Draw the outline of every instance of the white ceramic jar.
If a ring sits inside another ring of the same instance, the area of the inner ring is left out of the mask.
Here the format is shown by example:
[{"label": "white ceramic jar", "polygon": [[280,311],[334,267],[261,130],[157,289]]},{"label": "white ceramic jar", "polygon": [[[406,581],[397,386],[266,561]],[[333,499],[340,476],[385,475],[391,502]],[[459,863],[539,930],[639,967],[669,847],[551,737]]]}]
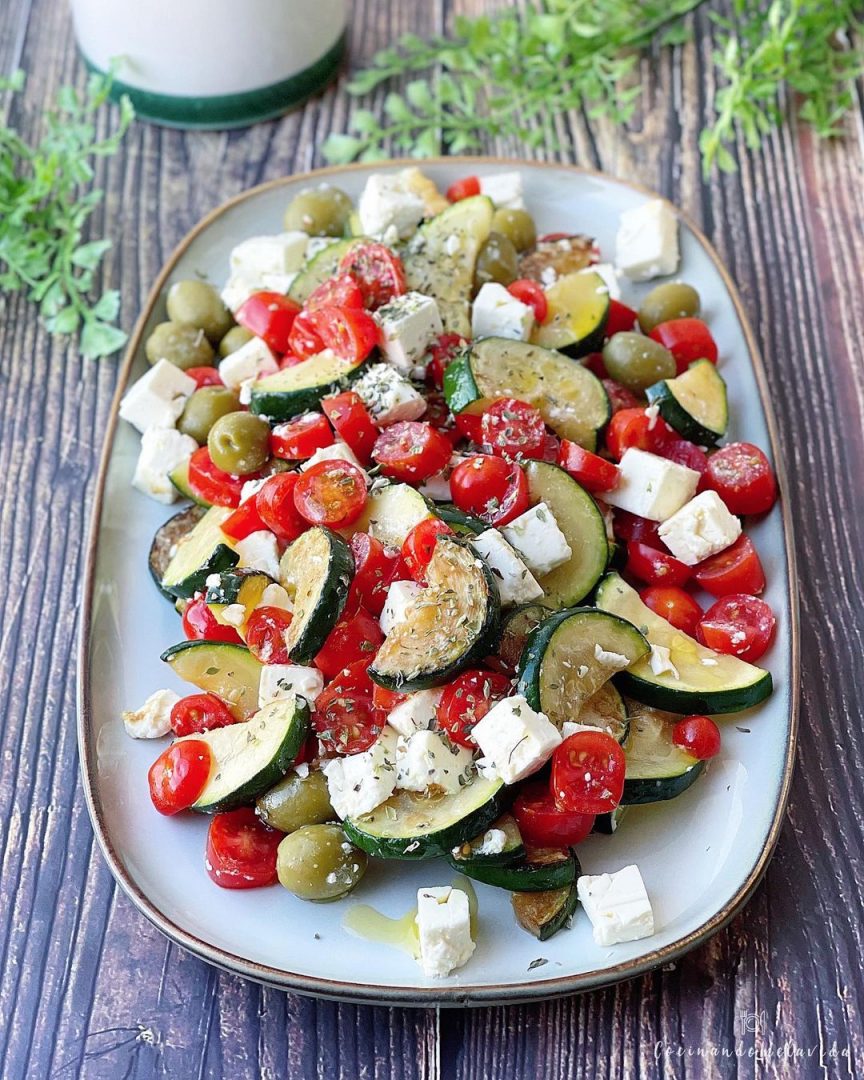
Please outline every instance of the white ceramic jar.
[{"label": "white ceramic jar", "polygon": [[345,46],[345,0],[134,0],[70,0],[79,49],[90,68],[104,72],[115,62],[115,90],[129,94],[140,116],[172,127],[225,128],[249,124],[282,113],[325,85],[336,74]]}]

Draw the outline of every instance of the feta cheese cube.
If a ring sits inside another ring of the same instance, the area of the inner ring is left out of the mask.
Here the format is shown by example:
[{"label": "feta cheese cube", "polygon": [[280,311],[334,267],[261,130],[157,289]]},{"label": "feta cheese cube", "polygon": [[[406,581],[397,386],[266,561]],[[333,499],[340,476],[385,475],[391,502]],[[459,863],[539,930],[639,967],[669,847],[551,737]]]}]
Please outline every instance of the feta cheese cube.
[{"label": "feta cheese cube", "polygon": [[418,890],[417,903],[418,910],[416,918],[420,948],[420,964],[425,975],[442,977],[467,963],[475,949],[470,930],[470,909],[466,892],[448,886],[422,888]]},{"label": "feta cheese cube", "polygon": [[443,694],[443,689],[430,689],[409,694],[405,700],[391,710],[387,718],[387,724],[406,740],[419,731],[428,730],[435,724],[437,716],[437,707]]},{"label": "feta cheese cube", "polygon": [[617,485],[613,490],[604,493],[604,500],[610,505],[654,521],[663,522],[674,514],[693,497],[701,475],[695,470],[637,448],[628,448],[621,458]]},{"label": "feta cheese cube", "polygon": [[531,572],[504,537],[493,527],[478,535],[471,541],[471,545],[485,561],[496,580],[502,605],[506,606],[529,602],[543,595],[543,591]]},{"label": "feta cheese cube", "polygon": [[435,299],[417,292],[410,292],[397,297],[376,311],[374,317],[381,330],[381,349],[388,362],[404,375],[410,377],[412,370],[433,340],[443,332],[443,325]]},{"label": "feta cheese cube", "polygon": [[238,391],[245,382],[279,371],[278,363],[274,355],[262,339],[253,337],[242,346],[224,358],[219,365],[219,375],[226,387]]},{"label": "feta cheese cube", "polygon": [[419,730],[407,738],[399,737],[396,748],[397,788],[410,791],[423,792],[432,787],[439,788],[448,794],[456,793],[465,785],[472,770],[473,754],[471,750],[451,743],[442,735],[435,731]]},{"label": "feta cheese cube", "polygon": [[304,471],[321,461],[330,460],[345,460],[360,469],[368,486],[369,480],[368,475],[351,449],[345,442],[337,439],[331,445],[317,449],[314,454],[300,465],[300,470]]},{"label": "feta cheese cube", "polygon": [[697,495],[664,521],[658,530],[660,537],[675,557],[688,566],[692,566],[730,546],[741,535],[742,529],[740,520],[730,512],[718,494],[713,491],[705,491]]},{"label": "feta cheese cube", "polygon": [[593,272],[599,276],[603,281],[610,299],[620,300],[621,294],[618,278],[615,268],[611,263],[597,263],[590,266],[579,272],[585,274]]},{"label": "feta cheese cube", "polygon": [[404,178],[396,174],[374,174],[369,177],[358,201],[358,211],[362,232],[366,235],[380,238],[390,229],[395,231],[397,239],[409,237],[424,216],[425,210],[423,199],[406,186]]},{"label": "feta cheese cube", "polygon": [[224,623],[239,629],[243,624],[246,618],[246,609],[244,605],[239,603],[225,605],[221,612],[221,618]]},{"label": "feta cheese cube", "polygon": [[119,411],[120,417],[130,423],[142,434],[150,427],[172,428],[183,411],[187,400],[197,387],[196,382],[178,367],[164,359],[160,359],[130,388],[121,400]]},{"label": "feta cheese cube", "polygon": [[291,664],[262,665],[259,686],[259,708],[273,701],[299,696],[305,698],[311,705],[322,691],[324,684],[323,675],[317,668]]},{"label": "feta cheese cube", "polygon": [[247,299],[262,288],[261,284],[238,274],[232,274],[220,293],[221,298],[226,307],[235,314]]},{"label": "feta cheese cube", "polygon": [[411,421],[419,419],[426,411],[426,400],[402,374],[389,364],[380,363],[367,367],[361,376],[351,384],[351,388],[361,399],[375,421],[382,427],[401,421]]},{"label": "feta cheese cube", "polygon": [[450,206],[449,200],[440,192],[434,182],[416,166],[410,166],[399,171],[398,177],[403,188],[415,194],[423,201],[425,217],[431,217],[443,212]]},{"label": "feta cheese cube", "polygon": [[679,678],[679,674],[677,669],[671,661],[671,651],[668,647],[652,644],[649,662],[652,671],[655,675],[660,676],[667,673],[671,674],[675,679]]},{"label": "feta cheese cube", "polygon": [[230,255],[231,274],[254,282],[260,280],[263,275],[272,274],[280,275],[298,271],[302,267],[309,238],[307,233],[302,231],[288,231],[276,235],[252,237],[235,246]]},{"label": "feta cheese cube", "polygon": [[500,173],[480,178],[480,193],[491,199],[498,209],[525,209],[522,174],[516,171]]},{"label": "feta cheese cube", "polygon": [[521,694],[498,701],[475,726],[472,733],[483,755],[492,761],[498,773],[507,784],[513,784],[541,768],[562,740],[557,727],[542,713],[535,712]]},{"label": "feta cheese cube", "polygon": [[450,477],[456,466],[467,459],[467,455],[453,454],[448,463],[442,471],[428,478],[419,488],[420,493],[425,497],[437,502],[450,502],[452,497],[450,482]]},{"label": "feta cheese cube", "polygon": [[670,204],[663,199],[654,199],[621,214],[616,242],[616,262],[618,270],[634,281],[645,281],[661,275],[671,274],[677,269],[679,261],[678,225],[676,216]]},{"label": "feta cheese cube", "polygon": [[602,665],[616,670],[622,670],[628,667],[630,662],[627,656],[616,652],[604,650],[598,642],[594,648],[594,653],[595,659]]},{"label": "feta cheese cube", "polygon": [[239,558],[238,567],[260,570],[276,580],[279,576],[279,551],[276,536],[268,530],[258,530],[235,542],[234,546]]},{"label": "feta cheese cube", "polygon": [[297,271],[288,273],[263,273],[259,279],[262,290],[279,293],[283,295],[287,294],[294,280],[297,276]]},{"label": "feta cheese cube", "polygon": [[133,486],[157,501],[167,504],[172,503],[179,493],[169,479],[169,473],[177,466],[188,459],[199,446],[195,440],[173,428],[152,427],[145,430],[141,440],[141,447],[132,482]]},{"label": "feta cheese cube", "polygon": [[385,636],[389,635],[397,625],[404,621],[408,607],[423,591],[423,587],[414,581],[405,580],[393,582],[388,589],[387,596],[379,620],[380,627]]},{"label": "feta cheese cube", "polygon": [[592,924],[594,941],[601,947],[640,939],[653,935],[654,931],[653,911],[640,873],[636,865],[629,865],[612,874],[584,875],[577,880],[577,890],[580,901]]},{"label": "feta cheese cube", "polygon": [[539,502],[500,530],[507,541],[519,554],[535,576],[541,577],[568,561],[572,555],[572,551],[552,512],[544,502]]},{"label": "feta cheese cube", "polygon": [[502,285],[495,282],[487,282],[481,287],[474,300],[472,311],[472,336],[476,339],[491,336],[526,341],[530,338],[534,323],[534,309],[516,298]]},{"label": "feta cheese cube", "polygon": [[170,733],[171,729],[170,717],[172,708],[181,699],[173,690],[161,689],[150,695],[141,707],[133,711],[123,711],[122,717],[126,731],[132,738],[143,739],[160,738]]},{"label": "feta cheese cube", "polygon": [[368,750],[355,754],[331,759],[322,766],[327,782],[331,805],[339,818],[357,817],[374,809],[391,796],[395,788],[396,780],[395,757],[396,733],[385,727],[378,739]]}]

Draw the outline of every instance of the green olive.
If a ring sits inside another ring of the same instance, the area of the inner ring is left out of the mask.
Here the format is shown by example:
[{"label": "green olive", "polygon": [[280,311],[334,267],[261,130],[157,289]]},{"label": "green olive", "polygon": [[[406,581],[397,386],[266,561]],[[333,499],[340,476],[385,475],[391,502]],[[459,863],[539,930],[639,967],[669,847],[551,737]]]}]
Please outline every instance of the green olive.
[{"label": "green olive", "polygon": [[492,231],[478,253],[475,269],[474,282],[475,289],[479,290],[485,283],[496,282],[506,286],[518,278],[518,253],[512,241],[508,237]]},{"label": "green olive", "polygon": [[287,834],[307,825],[315,825],[334,820],[335,814],[331,805],[325,775],[316,769],[302,776],[293,771],[256,801],[256,812],[270,826]]},{"label": "green olive", "polygon": [[211,344],[216,345],[231,327],[234,321],[216,289],[211,285],[201,280],[186,280],[177,282],[170,288],[167,299],[167,313],[172,321],[196,326],[203,330]]},{"label": "green olive", "polygon": [[343,235],[353,207],[350,197],[340,189],[323,184],[316,188],[306,189],[295,196],[286,210],[284,217],[284,226],[286,230],[302,230],[313,236],[326,236],[339,237]]},{"label": "green olive", "polygon": [[673,377],[676,373],[676,362],[671,353],[660,344],[641,334],[634,332],[618,332],[611,337],[603,349],[603,358],[606,369],[611,378],[634,392],[641,392],[660,380]]},{"label": "green olive", "polygon": [[145,353],[150,364],[155,365],[161,358],[184,370],[193,367],[213,365],[214,350],[203,330],[195,325],[167,321],[157,325],[146,340]]},{"label": "green olive", "polygon": [[230,328],[219,342],[218,347],[219,356],[223,358],[236,351],[249,341],[254,336],[251,331],[242,326],[236,325]]},{"label": "green olive", "polygon": [[501,208],[495,211],[492,222],[492,230],[508,238],[513,244],[518,252],[526,251],[535,244],[537,235],[534,220],[526,210]]},{"label": "green olive", "polygon": [[673,319],[698,315],[700,308],[700,296],[694,287],[681,282],[671,282],[656,286],[644,298],[638,310],[639,323],[644,332],[648,333],[661,323]]},{"label": "green olive", "polygon": [[232,412],[218,418],[209,431],[207,443],[212,461],[219,469],[234,475],[245,475],[260,470],[269,458],[270,428],[266,420],[247,412]]},{"label": "green olive", "polygon": [[209,431],[220,417],[239,410],[240,406],[237,394],[228,388],[220,386],[207,386],[193,392],[186,404],[177,424],[179,430],[195,439],[201,446],[207,442]]},{"label": "green olive", "polygon": [[305,825],[287,836],[280,842],[277,853],[277,871],[280,884],[301,899],[322,902],[338,899],[356,887],[366,870],[367,856],[348,841],[340,826],[333,824]]}]

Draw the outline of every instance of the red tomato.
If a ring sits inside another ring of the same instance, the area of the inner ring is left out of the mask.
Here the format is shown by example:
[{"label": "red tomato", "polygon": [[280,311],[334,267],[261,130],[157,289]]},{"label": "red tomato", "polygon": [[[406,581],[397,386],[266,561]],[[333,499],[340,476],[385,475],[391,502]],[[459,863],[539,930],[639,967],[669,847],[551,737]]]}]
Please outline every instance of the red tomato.
[{"label": "red tomato", "polygon": [[563,811],[557,807],[547,784],[540,782],[534,782],[522,788],[513,805],[513,813],[524,841],[530,845],[545,847],[567,847],[577,845],[589,835],[594,825],[595,815]]},{"label": "red tomato", "polygon": [[657,454],[700,473],[704,474],[708,467],[708,457],[702,449],[689,441],[679,438],[671,438],[656,450]]},{"label": "red tomato", "polygon": [[223,382],[217,368],[209,366],[200,366],[186,369],[184,373],[189,377],[195,380],[198,389],[208,386],[222,386]]},{"label": "red tomato", "polygon": [[609,305],[609,311],[605,328],[605,335],[608,339],[618,332],[633,331],[638,319],[638,313],[626,305],[617,300],[610,298]]},{"label": "red tomato", "polygon": [[312,723],[322,746],[328,752],[348,755],[362,752],[370,748],[378,738],[383,725],[375,709],[370,696],[366,695],[346,693],[327,702],[321,710],[317,708],[312,718]]},{"label": "red tomato", "polygon": [[446,197],[452,202],[457,202],[469,197],[475,196],[480,194],[480,182],[478,176],[472,175],[460,179],[456,181],[447,188]]},{"label": "red tomato", "polygon": [[362,608],[351,614],[343,613],[314,659],[314,664],[328,678],[333,678],[348,664],[358,661],[363,661],[368,665],[384,640],[384,636],[376,619]]},{"label": "red tomato", "polygon": [[482,445],[483,438],[482,431],[482,414],[475,414],[467,412],[462,412],[454,416],[454,424],[457,431],[462,437],[477,445]]},{"label": "red tomato", "polygon": [[648,608],[668,621],[678,629],[691,636],[695,636],[703,611],[691,595],[678,586],[666,586],[654,585],[640,591],[640,596],[643,602]]},{"label": "red tomato", "polygon": [[498,526],[506,524],[526,511],[529,506],[528,483],[521,466],[490,455],[476,455],[455,466],[450,478],[451,492],[454,504],[463,511],[476,515],[489,524]]},{"label": "red tomato", "polygon": [[[602,353],[600,352],[595,352],[589,354],[581,359],[581,363],[589,370],[600,379],[604,381],[608,380],[608,375]],[[638,400],[634,396],[634,400],[631,404],[638,405]]]},{"label": "red tomato", "polygon": [[351,275],[361,290],[364,306],[369,310],[376,310],[407,291],[404,268],[400,258],[385,245],[373,242],[367,242],[354,247],[347,252],[340,264],[340,271]]},{"label": "red tomato", "polygon": [[606,429],[606,446],[612,456],[619,461],[627,449],[636,448],[657,454],[668,440],[676,437],[674,431],[659,417],[650,417],[643,408],[630,408],[615,412]]},{"label": "red tomato", "polygon": [[284,834],[270,828],[259,819],[252,807],[242,807],[237,809],[217,814],[212,818],[208,831],[205,860],[205,867],[211,880],[220,887],[230,889],[247,889],[271,885],[277,882],[277,849]]},{"label": "red tomato", "polygon": [[621,411],[639,408],[639,400],[632,391],[611,379],[607,378],[602,378],[603,385],[608,395],[613,416]]},{"label": "red tomato", "polygon": [[734,593],[759,594],[765,589],[766,579],[759,555],[751,541],[746,535],[742,534],[729,548],[704,560],[694,568],[694,577],[701,587],[716,597],[722,597]]},{"label": "red tomato", "polygon": [[317,309],[311,315],[314,327],[324,348],[329,349],[339,357],[349,363],[356,364],[365,359],[378,343],[379,337],[378,326],[372,317],[361,308],[340,308],[333,306],[325,306]]},{"label": "red tomato", "polygon": [[650,520],[617,508],[613,512],[613,529],[617,538],[626,541],[636,541],[661,550],[665,547],[659,536],[659,523]]},{"label": "red tomato", "polygon": [[455,426],[453,417],[442,394],[429,390],[426,396],[426,411],[424,415],[424,420],[429,423],[443,436],[454,446],[459,441],[460,435]]},{"label": "red tomato", "polygon": [[365,405],[358,395],[352,391],[345,391],[321,400],[321,408],[340,437],[349,447],[363,465],[368,464],[379,431]]},{"label": "red tomato", "polygon": [[544,447],[542,457],[543,461],[554,464],[558,462],[559,456],[561,449],[561,442],[557,436],[547,433],[544,443]]},{"label": "red tomato", "polygon": [[270,349],[277,353],[283,353],[294,351],[288,346],[294,322],[301,309],[296,302],[279,293],[264,291],[254,293],[241,305],[236,314],[236,321],[257,336],[264,340]]},{"label": "red tomato", "polygon": [[650,585],[665,585],[684,586],[692,576],[690,568],[669,554],[637,541],[629,541],[627,545],[627,559],[626,570],[632,576]]},{"label": "red tomato", "polygon": [[220,526],[221,530],[225,535],[234,540],[244,539],[254,532],[263,530],[268,527],[261,517],[258,509],[257,494],[243,501],[240,505]]},{"label": "red tomato", "polygon": [[555,804],[562,810],[584,814],[610,813],[619,803],[623,793],[626,765],[623,751],[618,743],[609,734],[599,730],[577,732],[564,740],[553,752],[550,785]]},{"label": "red tomato", "polygon": [[287,460],[300,460],[309,458],[319,449],[334,444],[333,430],[325,416],[316,412],[309,412],[290,421],[278,425],[272,429],[270,442],[271,454],[276,457]]},{"label": "red tomato", "polygon": [[320,461],[299,475],[294,490],[294,503],[297,511],[303,519],[313,525],[324,525],[334,528],[344,527],[357,520],[365,505],[367,497],[365,479],[361,469],[349,462],[337,459]]},{"label": "red tomato", "polygon": [[703,487],[716,491],[731,512],[738,515],[763,513],[771,508],[777,496],[776,481],[773,470],[765,454],[757,447],[748,443],[733,443],[722,448],[709,457],[708,468],[703,478]]},{"label": "red tomato", "polygon": [[430,360],[426,369],[427,380],[439,389],[443,387],[444,372],[458,353],[462,351],[466,344],[465,339],[460,335],[452,333],[443,333],[429,347]]},{"label": "red tomato", "polygon": [[264,605],[254,609],[248,619],[246,626],[246,643],[250,652],[264,665],[289,664],[289,656],[286,641],[286,635],[292,620],[292,614],[283,608]]},{"label": "red tomato", "polygon": [[323,307],[335,306],[341,308],[363,308],[363,294],[358,284],[350,274],[342,273],[325,281],[312,292],[306,301],[304,306],[307,311],[311,312]]},{"label": "red tomato", "polygon": [[425,584],[427,567],[434,553],[437,541],[439,535],[453,535],[453,531],[445,522],[435,518],[429,518],[420,522],[411,529],[402,545],[401,552],[402,561],[415,581]]},{"label": "red tomato", "polygon": [[283,542],[289,543],[301,535],[308,527],[307,522],[298,514],[294,501],[294,493],[299,474],[292,472],[276,474],[268,478],[256,494],[255,501],[258,512],[265,527],[269,529]]},{"label": "red tomato", "polygon": [[477,669],[465,671],[445,688],[436,710],[438,725],[445,730],[452,742],[473,750],[478,747],[471,733],[474,727],[489,711],[494,703],[506,697],[511,692],[511,681],[506,675]]},{"label": "red tomato", "polygon": [[203,791],[211,772],[212,756],[208,743],[191,739],[174,743],[163,752],[150,767],[148,774],[150,796],[154,806],[159,813],[170,816],[190,807]]},{"label": "red tomato", "polygon": [[734,655],[748,662],[755,662],[763,655],[771,643],[776,623],[776,619],[770,606],[762,600],[746,594],[731,594],[716,601],[707,611],[698,626],[697,639],[703,644],[717,652]]},{"label": "red tomato", "polygon": [[203,597],[199,596],[188,603],[183,613],[182,620],[183,631],[188,640],[200,640],[217,641],[242,644],[242,640],[232,626],[219,624]]},{"label": "red tomato", "polygon": [[442,470],[449,461],[452,453],[452,443],[429,424],[421,421],[400,421],[388,427],[378,436],[371,456],[379,464],[384,475],[393,479],[417,485]]},{"label": "red tomato", "polygon": [[399,559],[388,555],[381,541],[364,532],[357,532],[352,536],[350,544],[354,560],[355,568],[349,591],[348,607],[362,606],[378,617],[383,609],[389,585],[394,581]]},{"label": "red tomato", "polygon": [[542,457],[546,440],[546,428],[541,414],[534,406],[513,398],[499,398],[492,402],[482,416],[481,425],[482,444],[491,448],[493,454],[514,458],[520,455],[531,458]]},{"label": "red tomato", "polygon": [[212,461],[207,446],[203,446],[193,452],[189,460],[188,473],[188,480],[190,488],[195,495],[204,501],[215,505],[235,508],[239,505],[241,492],[244,483],[254,477],[246,476],[237,476],[227,473],[216,467]]},{"label": "red tomato", "polygon": [[407,699],[408,695],[389,690],[374,683],[372,693],[372,698],[375,708],[381,712],[388,713]]},{"label": "red tomato", "polygon": [[539,324],[545,323],[548,313],[548,301],[543,287],[532,279],[518,279],[507,286],[507,291],[518,300],[533,309],[535,321]]},{"label": "red tomato", "polygon": [[562,439],[556,463],[564,469],[591,493],[600,493],[612,490],[618,482],[619,471],[616,465],[566,439]]},{"label": "red tomato", "polygon": [[234,724],[236,719],[226,704],[220,699],[211,693],[201,693],[183,697],[172,707],[170,719],[172,731],[179,737],[198,733]]},{"label": "red tomato", "polygon": [[716,364],[718,357],[718,349],[709,329],[701,319],[690,317],[682,317],[658,324],[649,334],[650,338],[659,343],[671,352],[676,361],[678,374],[682,374],[688,367],[691,362],[705,358]]},{"label": "red tomato", "polygon": [[703,715],[693,715],[684,717],[675,724],[673,729],[672,740],[674,744],[687,753],[698,760],[707,760],[717,755],[721,747],[721,735],[718,727],[712,719]]},{"label": "red tomato", "polygon": [[348,697],[360,697],[373,698],[376,686],[368,675],[368,667],[372,658],[368,656],[343,666],[337,674],[317,697],[315,703],[315,709],[322,712],[334,701]]},{"label": "red tomato", "polygon": [[299,361],[305,360],[323,351],[325,345],[320,335],[315,312],[301,311],[294,321],[288,340],[288,351]]}]

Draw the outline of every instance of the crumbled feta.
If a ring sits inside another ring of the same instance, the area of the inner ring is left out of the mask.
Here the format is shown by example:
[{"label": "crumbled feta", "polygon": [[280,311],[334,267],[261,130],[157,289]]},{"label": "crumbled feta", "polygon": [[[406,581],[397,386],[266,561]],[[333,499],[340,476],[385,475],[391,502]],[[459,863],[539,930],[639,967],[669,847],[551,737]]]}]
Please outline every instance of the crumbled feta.
[{"label": "crumbled feta", "polygon": [[385,727],[378,739],[368,750],[355,754],[331,759],[322,766],[327,782],[330,801],[337,816],[341,819],[356,817],[375,809],[393,793],[396,784],[395,751],[397,737],[395,732]]},{"label": "crumbled feta", "polygon": [[160,359],[128,390],[121,401],[119,411],[120,417],[133,425],[142,434],[150,427],[172,428],[183,411],[187,400],[197,387],[196,382],[178,367],[164,359]]},{"label": "crumbled feta", "polygon": [[219,375],[226,387],[235,390],[240,390],[244,383],[277,372],[279,368],[276,358],[264,341],[254,336],[242,346],[224,358],[219,365]]},{"label": "crumbled feta", "polygon": [[281,608],[290,612],[293,611],[293,604],[286,589],[280,584],[274,582],[265,587],[262,593],[258,606],[268,606]]},{"label": "crumbled feta", "polygon": [[657,276],[671,274],[677,269],[679,261],[678,222],[671,206],[666,200],[654,199],[621,214],[616,243],[616,262],[618,270],[634,281],[645,281]]},{"label": "crumbled feta", "polygon": [[133,486],[157,501],[167,504],[172,503],[179,493],[169,479],[170,472],[189,458],[198,447],[196,440],[172,428],[151,427],[146,429],[142,435],[140,451],[132,482]]},{"label": "crumbled feta", "polygon": [[417,732],[430,729],[435,724],[437,716],[437,707],[444,691],[437,688],[415,692],[409,695],[389,712],[386,722],[404,738],[408,739]]},{"label": "crumbled feta", "polygon": [[161,689],[150,695],[141,707],[133,711],[123,711],[122,718],[127,732],[132,738],[141,739],[161,738],[171,732],[170,716],[172,708],[181,699],[173,690]]},{"label": "crumbled feta", "polygon": [[234,546],[239,558],[238,568],[249,568],[263,571],[274,579],[279,577],[279,552],[276,536],[268,530],[258,530],[235,542]]},{"label": "crumbled feta", "polygon": [[504,830],[492,828],[485,833],[480,845],[473,851],[477,855],[492,855],[502,853],[505,849],[507,841],[507,836]]},{"label": "crumbled feta", "polygon": [[524,560],[531,572],[537,577],[542,577],[571,558],[572,551],[554,515],[546,503],[540,502],[499,530],[505,538]]},{"label": "crumbled feta", "polygon": [[620,300],[621,294],[618,278],[615,268],[611,263],[595,263],[578,272],[587,274],[592,272],[598,275],[603,281],[610,299]]},{"label": "crumbled feta", "polygon": [[380,238],[390,229],[396,232],[396,240],[410,236],[424,216],[425,210],[423,199],[408,188],[403,177],[396,174],[371,174],[358,201],[358,212],[361,229],[365,235]]},{"label": "crumbled feta", "polygon": [[395,298],[373,314],[381,332],[381,349],[387,361],[405,376],[410,376],[413,368],[423,356],[431,342],[443,332],[443,325],[435,298],[416,292],[409,292]]},{"label": "crumbled feta", "polygon": [[241,504],[247,501],[256,495],[259,490],[263,487],[269,477],[262,477],[245,481],[241,489],[240,500]]},{"label": "crumbled feta", "polygon": [[331,445],[320,448],[309,458],[300,465],[300,470],[305,471],[321,461],[330,460],[344,460],[356,466],[362,473],[368,486],[369,480],[368,475],[351,449],[345,442],[337,439]]},{"label": "crumbled feta", "polygon": [[670,648],[664,646],[652,644],[649,664],[654,675],[659,676],[668,673],[672,675],[675,679],[679,679],[679,672],[675,666],[671,661],[671,652]]},{"label": "crumbled feta", "polygon": [[386,599],[379,620],[380,627],[385,636],[389,635],[397,625],[404,621],[408,607],[423,591],[422,586],[413,581],[405,580],[394,582],[389,586]]},{"label": "crumbled feta", "polygon": [[575,734],[585,731],[592,731],[603,730],[593,725],[588,725],[570,721],[564,721],[561,726],[562,741]]},{"label": "crumbled feta", "polygon": [[236,603],[226,605],[221,612],[222,621],[227,625],[237,628],[242,626],[246,617],[246,610],[243,604]]},{"label": "crumbled feta", "polygon": [[577,888],[579,899],[592,924],[594,941],[601,947],[641,939],[654,934],[654,922],[653,913],[643,880],[637,866],[630,865],[612,874],[584,875],[577,880]]},{"label": "crumbled feta", "polygon": [[389,364],[382,363],[368,366],[360,377],[351,383],[351,389],[358,395],[377,424],[384,427],[400,421],[411,421],[419,419],[426,411],[426,400],[402,374]]},{"label": "crumbled feta", "polygon": [[480,194],[486,196],[491,199],[498,209],[525,209],[522,174],[515,171],[485,176],[480,178]]},{"label": "crumbled feta", "polygon": [[521,694],[498,701],[473,728],[472,734],[483,755],[492,761],[498,773],[505,782],[511,784],[538,770],[548,759],[561,741],[561,734],[543,713],[535,712]]},{"label": "crumbled feta", "polygon": [[468,962],[475,948],[470,929],[470,909],[466,893],[448,886],[423,888],[418,890],[416,923],[417,923],[420,948],[420,964],[425,975],[443,977]]},{"label": "crumbled feta", "polygon": [[694,470],[654,454],[635,448],[628,448],[620,459],[617,486],[612,490],[604,493],[604,499],[609,505],[655,521],[662,522],[669,518],[693,497],[701,475]]},{"label": "crumbled feta", "polygon": [[259,708],[273,701],[297,696],[304,697],[311,705],[323,690],[324,682],[322,673],[316,667],[288,664],[262,665],[259,687]]},{"label": "crumbled feta", "polygon": [[602,665],[617,670],[622,670],[629,666],[630,662],[627,656],[613,651],[608,651],[602,648],[599,643],[594,646],[594,655],[596,660]]},{"label": "crumbled feta", "polygon": [[686,565],[693,566],[705,559],[724,550],[737,540],[742,531],[741,521],[730,512],[718,494],[713,491],[704,491],[693,498],[665,520],[658,530],[660,537],[674,556]]},{"label": "crumbled feta", "polygon": [[475,765],[478,775],[482,778],[490,782],[494,782],[501,778],[494,762],[490,758],[482,757],[475,760]]},{"label": "crumbled feta", "polygon": [[516,340],[526,341],[530,338],[534,323],[534,309],[513,296],[504,286],[496,282],[487,282],[481,287],[474,300],[472,311],[472,336],[476,339],[487,337],[498,337]]},{"label": "crumbled feta", "polygon": [[304,231],[288,231],[276,235],[252,237],[235,246],[230,255],[230,264],[231,274],[257,283],[264,275],[280,275],[299,271],[303,264],[309,237]]},{"label": "crumbled feta", "polygon": [[478,535],[471,541],[471,545],[485,561],[496,580],[502,605],[507,606],[529,602],[543,595],[543,591],[531,572],[513,548],[496,528],[491,528]]}]

